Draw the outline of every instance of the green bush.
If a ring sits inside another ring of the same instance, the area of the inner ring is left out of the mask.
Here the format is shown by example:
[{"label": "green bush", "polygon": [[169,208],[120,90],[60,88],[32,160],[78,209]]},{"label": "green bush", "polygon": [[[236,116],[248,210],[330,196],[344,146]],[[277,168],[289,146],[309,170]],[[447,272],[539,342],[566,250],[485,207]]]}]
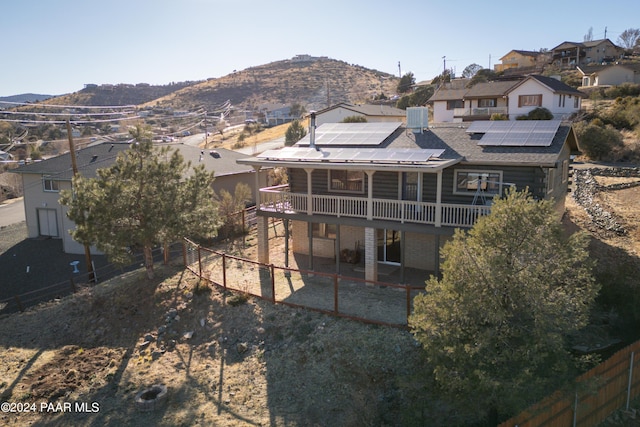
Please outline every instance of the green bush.
[{"label": "green bush", "polygon": [[493,121],[504,121],[508,120],[508,119],[507,115],[499,113],[495,113],[491,115],[490,120]]},{"label": "green bush", "polygon": [[541,107],[537,107],[529,112],[528,114],[516,117],[516,120],[553,120],[553,115],[547,108]]},{"label": "green bush", "polygon": [[579,141],[579,147],[583,154],[592,160],[612,160],[615,151],[620,149],[623,146],[621,133],[609,125],[600,126],[594,122],[589,123],[581,122],[574,125],[575,130]]}]

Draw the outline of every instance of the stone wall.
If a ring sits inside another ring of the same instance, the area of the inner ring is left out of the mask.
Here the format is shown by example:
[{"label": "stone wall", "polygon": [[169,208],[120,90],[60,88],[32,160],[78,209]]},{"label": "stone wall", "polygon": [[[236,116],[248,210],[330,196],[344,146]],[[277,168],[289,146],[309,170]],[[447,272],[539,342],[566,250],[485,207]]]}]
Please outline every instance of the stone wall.
[{"label": "stone wall", "polygon": [[[622,236],[628,232],[621,223],[616,219],[615,215],[608,211],[595,200],[595,196],[598,192],[607,191],[612,191],[639,186],[640,184],[640,168],[636,167],[611,167],[605,168],[596,167],[585,169],[574,169],[573,174],[574,184],[573,197],[577,204],[583,207],[595,225],[603,229],[614,232]],[[639,181],[627,183],[612,184],[605,186],[599,184],[596,180],[595,176],[617,177],[632,178],[637,177]]]}]

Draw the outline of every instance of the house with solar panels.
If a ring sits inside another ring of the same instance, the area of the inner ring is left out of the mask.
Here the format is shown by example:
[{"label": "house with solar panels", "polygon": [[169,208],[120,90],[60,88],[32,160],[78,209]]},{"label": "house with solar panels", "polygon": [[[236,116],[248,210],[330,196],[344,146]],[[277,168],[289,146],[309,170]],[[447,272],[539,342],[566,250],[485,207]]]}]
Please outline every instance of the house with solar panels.
[{"label": "house with solar panels", "polygon": [[[378,280],[378,269],[386,265],[395,266],[402,279],[407,271],[418,270],[438,274],[440,249],[456,228],[471,228],[480,216],[490,214],[493,199],[504,195],[507,188],[528,189],[537,199],[553,199],[559,213],[563,213],[571,154],[577,152],[578,142],[571,124],[555,121],[482,121],[428,125],[426,108],[408,108],[405,122],[359,123],[326,123],[316,128],[313,114],[309,134],[292,147],[266,151],[255,157],[240,159],[239,163],[252,165],[257,171],[267,167],[285,167],[290,181],[286,185],[258,188],[258,262],[269,263],[268,223],[271,217],[291,222],[293,252],[308,256],[310,270],[314,265],[314,259],[335,264],[337,274],[349,274],[353,271],[348,262],[358,262],[367,280]],[[358,248],[361,255],[352,260],[341,255]]]}]

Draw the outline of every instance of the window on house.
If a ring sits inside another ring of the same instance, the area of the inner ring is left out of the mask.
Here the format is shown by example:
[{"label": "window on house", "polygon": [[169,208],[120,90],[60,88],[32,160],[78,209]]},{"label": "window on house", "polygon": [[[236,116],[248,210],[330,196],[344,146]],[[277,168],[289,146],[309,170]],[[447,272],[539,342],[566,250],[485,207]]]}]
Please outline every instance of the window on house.
[{"label": "window on house", "polygon": [[574,97],[574,108],[579,108],[579,97],[575,96],[577,97]]},{"label": "window on house", "polygon": [[447,102],[447,110],[452,110],[456,108],[462,108],[464,107],[464,103],[463,100],[450,100],[448,101]]},{"label": "window on house", "polygon": [[488,195],[500,194],[502,178],[502,172],[496,171],[481,171],[457,170],[455,173],[455,183],[454,194],[464,194],[473,195],[480,191]]},{"label": "window on house", "polygon": [[555,179],[556,169],[554,168],[550,168],[548,169],[547,182],[547,193],[551,193],[553,191],[555,183]]},{"label": "window on house", "polygon": [[532,106],[538,107],[542,106],[542,95],[540,94],[538,95],[521,95],[519,96],[518,105],[519,107]]},{"label": "window on house", "polygon": [[313,237],[327,238],[334,239],[336,238],[336,224],[314,223],[312,225],[312,233]]},{"label": "window on house", "polygon": [[48,178],[43,178],[43,188],[45,192],[59,192],[59,181],[50,179]]},{"label": "window on house", "polygon": [[332,191],[364,193],[364,172],[360,171],[342,170],[329,170],[329,190]]},{"label": "window on house", "polygon": [[563,161],[562,168],[562,182],[565,183],[568,181],[569,169],[569,161],[570,160],[566,159]]},{"label": "window on house", "polygon": [[481,108],[489,108],[496,107],[497,103],[497,99],[496,98],[493,98],[489,99],[479,99],[478,102],[478,107]]}]

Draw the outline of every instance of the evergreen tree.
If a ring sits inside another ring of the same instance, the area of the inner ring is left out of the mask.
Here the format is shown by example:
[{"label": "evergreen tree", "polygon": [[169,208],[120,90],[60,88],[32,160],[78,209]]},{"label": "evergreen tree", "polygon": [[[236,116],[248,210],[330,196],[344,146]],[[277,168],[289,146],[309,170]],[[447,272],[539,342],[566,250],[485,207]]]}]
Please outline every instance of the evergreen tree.
[{"label": "evergreen tree", "polygon": [[113,262],[122,263],[131,260],[131,248],[142,248],[144,255],[144,262],[148,279],[154,277],[152,250],[155,245],[169,243],[185,236],[199,236],[213,233],[217,225],[213,191],[211,187],[213,172],[206,172],[203,165],[191,168],[177,150],[172,150],[168,147],[154,148],[151,142],[151,134],[148,128],[138,125],[131,133],[135,141],[129,149],[119,155],[111,167],[97,170],[97,178],[87,178],[77,175],[73,180],[73,191],[62,191],[61,203],[69,207],[67,215],[77,226],[71,233],[74,239],[84,244],[94,245],[108,256]]},{"label": "evergreen tree", "polygon": [[568,349],[569,336],[586,325],[590,307],[598,291],[591,274],[586,233],[577,233],[566,238],[550,201],[534,201],[528,192],[509,190],[506,198],[494,201],[491,214],[481,218],[468,233],[459,230],[443,249],[442,279],[432,277],[427,281],[426,292],[414,298],[414,311],[410,319],[410,327],[424,349],[435,376],[445,395],[471,420],[475,417],[494,423],[500,418],[512,415],[551,392],[564,381],[574,376],[574,360]]}]

